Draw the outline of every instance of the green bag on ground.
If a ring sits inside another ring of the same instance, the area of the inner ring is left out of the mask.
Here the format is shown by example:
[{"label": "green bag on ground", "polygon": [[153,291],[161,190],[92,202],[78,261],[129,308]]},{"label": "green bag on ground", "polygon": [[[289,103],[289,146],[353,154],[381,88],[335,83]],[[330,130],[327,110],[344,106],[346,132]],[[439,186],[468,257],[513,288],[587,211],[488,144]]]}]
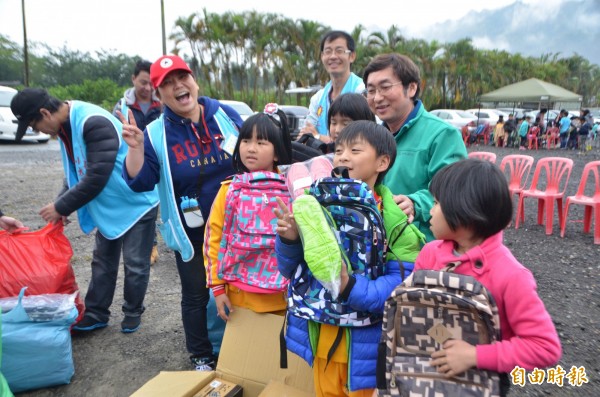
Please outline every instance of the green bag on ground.
[{"label": "green bag on ground", "polygon": [[[14,396],[9,387],[6,380],[0,371],[0,397],[14,397]],[[1,369],[2,346],[2,336],[1,338],[2,333],[1,314],[0,316],[0,369]],[[1,308],[0,310],[0,315],[1,313]]]}]

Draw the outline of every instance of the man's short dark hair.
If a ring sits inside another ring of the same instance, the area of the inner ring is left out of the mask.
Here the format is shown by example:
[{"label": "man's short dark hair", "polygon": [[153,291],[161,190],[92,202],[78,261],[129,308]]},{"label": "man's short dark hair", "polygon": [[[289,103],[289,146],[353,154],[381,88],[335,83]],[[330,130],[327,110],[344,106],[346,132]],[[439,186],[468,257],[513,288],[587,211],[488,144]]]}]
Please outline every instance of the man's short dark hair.
[{"label": "man's short dark hair", "polygon": [[134,70],[134,76],[136,77],[138,76],[140,72],[145,71],[148,73],[150,73],[151,62],[150,62],[146,60],[138,60],[136,63]]},{"label": "man's short dark hair", "polygon": [[420,91],[420,85],[421,81],[419,68],[411,59],[404,55],[393,53],[388,54],[381,54],[372,59],[367,66],[363,74],[363,81],[366,87],[368,81],[368,77],[371,73],[383,70],[391,67],[395,75],[399,79],[406,90],[409,84],[414,82],[417,86],[415,94],[411,99],[418,99]]},{"label": "man's short dark hair", "polygon": [[351,35],[343,31],[334,30],[327,33],[322,37],[320,45],[320,52],[322,53],[324,49],[326,42],[334,41],[339,38],[344,38],[346,41],[348,49],[352,52],[355,52],[355,41]]},{"label": "man's short dark hair", "polygon": [[428,189],[440,205],[446,221],[451,230],[455,231],[460,227],[471,230],[476,238],[487,238],[505,229],[512,219],[513,206],[506,178],[498,166],[488,161],[476,159],[464,159],[444,167],[434,175]]},{"label": "man's short dark hair", "polygon": [[386,171],[379,173],[375,184],[381,183],[387,172],[393,165],[395,161],[397,152],[396,144],[392,133],[384,127],[372,121],[364,120],[358,120],[350,123],[341,131],[336,140],[336,143],[350,144],[357,141],[363,140],[375,149],[377,156],[388,155],[390,158],[390,164]]}]

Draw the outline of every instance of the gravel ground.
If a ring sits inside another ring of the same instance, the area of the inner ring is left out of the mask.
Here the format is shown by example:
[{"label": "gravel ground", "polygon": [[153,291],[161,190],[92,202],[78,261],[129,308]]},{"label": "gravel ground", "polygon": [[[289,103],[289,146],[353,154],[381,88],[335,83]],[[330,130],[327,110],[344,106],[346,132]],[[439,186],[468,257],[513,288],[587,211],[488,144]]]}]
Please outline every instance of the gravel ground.
[{"label": "gravel ground", "polygon": [[[566,378],[564,388],[551,384],[516,386],[511,387],[511,396],[600,396],[600,307],[599,263],[600,246],[593,245],[593,236],[582,232],[583,211],[579,205],[571,207],[565,238],[560,238],[558,220],[555,216],[553,234],[546,237],[544,225],[536,225],[536,204],[529,198],[526,202],[526,217],[524,225],[517,230],[510,226],[505,233],[505,242],[519,260],[533,272],[538,283],[538,290],[557,327],[563,347],[563,356],[559,363],[568,373],[572,366],[584,367],[589,383],[576,387],[570,386]],[[159,240],[160,258],[152,268],[150,284],[146,299],[146,310],[140,330],[132,334],[122,334],[120,330],[122,293],[122,276],[119,281],[113,307],[113,316],[108,327],[89,335],[73,337],[73,352],[75,364],[75,374],[70,385],[39,390],[17,395],[32,397],[61,396],[128,396],[161,370],[189,370],[190,366],[185,348],[179,307],[180,289],[173,255]],[[57,141],[52,141],[45,145],[26,145],[0,144],[0,162],[2,169],[0,176],[0,204],[4,212],[19,218],[31,229],[41,228],[44,223],[37,213],[42,206],[53,200],[62,183],[62,171]],[[82,234],[74,217],[73,222],[64,230],[75,250],[72,262],[80,289],[85,293],[90,280],[90,263],[94,238]],[[543,150],[526,152],[537,159],[548,156],[570,157],[575,161],[566,195],[575,194],[585,162],[600,159],[600,151],[596,149],[583,157],[572,151],[553,151]],[[520,153],[514,149],[478,146],[468,150],[489,151],[498,154],[498,165],[505,154]]]}]

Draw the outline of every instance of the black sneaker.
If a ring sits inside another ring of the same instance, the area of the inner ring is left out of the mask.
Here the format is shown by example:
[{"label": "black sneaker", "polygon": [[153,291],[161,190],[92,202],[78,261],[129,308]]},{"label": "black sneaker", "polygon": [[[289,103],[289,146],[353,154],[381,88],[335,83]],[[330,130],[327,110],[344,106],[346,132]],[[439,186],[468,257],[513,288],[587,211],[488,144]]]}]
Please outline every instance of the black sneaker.
[{"label": "black sneaker", "polygon": [[140,326],[141,320],[141,316],[131,317],[133,316],[128,316],[126,315],[122,321],[121,324],[121,332],[126,333],[132,333],[138,330]]},{"label": "black sneaker", "polygon": [[195,366],[195,370],[198,371],[214,371],[216,367],[216,364],[214,359],[209,357],[190,357],[193,366]]},{"label": "black sneaker", "polygon": [[85,316],[71,328],[72,330],[82,332],[87,332],[102,328],[107,327],[108,323],[99,321],[90,317]]}]

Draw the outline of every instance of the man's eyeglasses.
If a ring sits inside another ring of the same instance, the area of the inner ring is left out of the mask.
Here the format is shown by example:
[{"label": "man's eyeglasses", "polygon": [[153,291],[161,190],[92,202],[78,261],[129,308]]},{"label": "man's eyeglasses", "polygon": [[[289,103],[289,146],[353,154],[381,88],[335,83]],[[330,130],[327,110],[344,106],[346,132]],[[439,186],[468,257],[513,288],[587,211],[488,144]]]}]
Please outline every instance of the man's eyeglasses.
[{"label": "man's eyeglasses", "polygon": [[381,95],[385,95],[389,93],[394,86],[403,84],[401,83],[403,82],[396,82],[398,83],[380,85],[379,87],[368,87],[366,90],[366,97],[369,98],[374,98],[377,93]]},{"label": "man's eyeglasses", "polygon": [[340,47],[338,47],[334,49],[330,48],[328,48],[322,51],[322,54],[325,56],[330,56],[334,54],[335,52],[335,55],[340,56],[344,54],[349,54],[353,51]]}]

